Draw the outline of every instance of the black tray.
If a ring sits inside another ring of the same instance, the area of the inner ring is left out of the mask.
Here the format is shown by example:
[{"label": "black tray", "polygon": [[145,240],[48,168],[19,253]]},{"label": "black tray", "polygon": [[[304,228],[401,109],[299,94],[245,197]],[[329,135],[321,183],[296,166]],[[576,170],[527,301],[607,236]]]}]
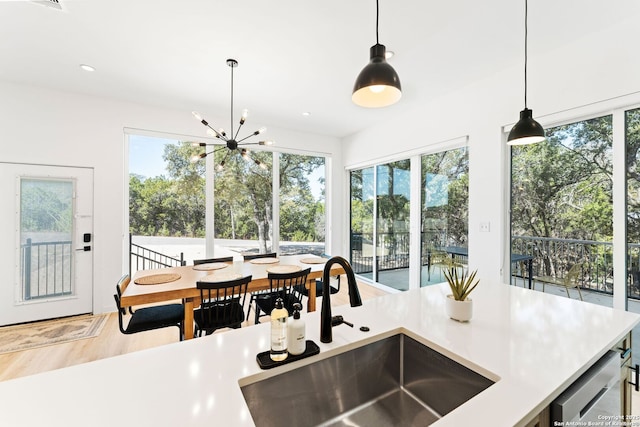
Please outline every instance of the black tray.
[{"label": "black tray", "polygon": [[257,362],[261,369],[269,369],[299,360],[318,354],[319,354],[320,350],[317,344],[310,340],[306,340],[306,347],[305,351],[301,354],[297,355],[288,354],[287,358],[281,361],[273,361],[270,357],[270,351],[260,352],[256,357]]}]

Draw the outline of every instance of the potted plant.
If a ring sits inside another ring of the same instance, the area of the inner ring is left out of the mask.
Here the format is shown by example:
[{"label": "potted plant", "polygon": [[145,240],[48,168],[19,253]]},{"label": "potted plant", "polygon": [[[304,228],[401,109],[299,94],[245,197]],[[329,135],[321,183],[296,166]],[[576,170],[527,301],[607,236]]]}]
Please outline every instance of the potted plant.
[{"label": "potted plant", "polygon": [[444,305],[448,316],[453,319],[462,322],[466,322],[471,319],[473,311],[473,301],[468,297],[480,281],[475,279],[477,270],[470,273],[461,268],[459,270],[455,265],[443,271],[452,293],[448,295]]}]

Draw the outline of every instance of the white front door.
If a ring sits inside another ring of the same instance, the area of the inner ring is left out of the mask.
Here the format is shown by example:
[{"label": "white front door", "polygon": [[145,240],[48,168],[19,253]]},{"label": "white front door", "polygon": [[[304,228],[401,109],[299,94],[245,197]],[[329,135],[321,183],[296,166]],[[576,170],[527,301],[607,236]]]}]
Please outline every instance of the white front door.
[{"label": "white front door", "polygon": [[2,199],[0,206],[0,271],[4,274],[0,283],[0,325],[5,325],[93,312],[93,169],[85,168],[6,163],[0,162],[0,192]]}]

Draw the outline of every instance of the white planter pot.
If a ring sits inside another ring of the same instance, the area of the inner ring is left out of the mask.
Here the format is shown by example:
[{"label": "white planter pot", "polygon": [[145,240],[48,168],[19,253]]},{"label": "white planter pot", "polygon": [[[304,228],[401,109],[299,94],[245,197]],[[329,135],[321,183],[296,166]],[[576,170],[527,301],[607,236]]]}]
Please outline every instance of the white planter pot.
[{"label": "white planter pot", "polygon": [[473,301],[469,298],[463,301],[458,301],[454,299],[453,295],[447,295],[445,303],[445,307],[446,313],[450,318],[462,322],[467,322],[472,319],[473,309]]}]

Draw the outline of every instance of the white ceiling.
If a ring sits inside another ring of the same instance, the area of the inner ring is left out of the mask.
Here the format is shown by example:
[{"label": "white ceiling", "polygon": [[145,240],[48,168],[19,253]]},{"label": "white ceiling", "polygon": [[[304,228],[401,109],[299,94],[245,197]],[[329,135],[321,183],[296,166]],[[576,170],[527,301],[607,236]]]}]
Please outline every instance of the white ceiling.
[{"label": "white ceiling", "polygon": [[[251,111],[247,126],[274,126],[340,137],[346,136],[428,100],[433,99],[511,65],[519,72],[523,60],[524,0],[454,0],[440,1],[408,0],[380,0],[380,42],[397,53],[390,61],[400,76],[404,98],[395,106],[373,110],[354,106],[350,100],[353,81],[369,60],[369,49],[375,42],[375,0],[108,0],[60,0],[62,11],[23,0],[0,0],[0,79],[171,108],[185,111],[185,120],[193,120],[189,111],[198,110],[205,117],[229,117],[230,71],[225,59],[234,57],[240,64],[234,71],[236,119],[244,107]],[[631,12],[638,14],[638,0],[530,0],[529,5],[529,58],[539,52],[557,47],[618,22]],[[90,74],[78,68],[81,63],[93,65],[97,70]],[[226,128],[229,123],[214,124]],[[523,105],[513,105],[515,112]]]}]

